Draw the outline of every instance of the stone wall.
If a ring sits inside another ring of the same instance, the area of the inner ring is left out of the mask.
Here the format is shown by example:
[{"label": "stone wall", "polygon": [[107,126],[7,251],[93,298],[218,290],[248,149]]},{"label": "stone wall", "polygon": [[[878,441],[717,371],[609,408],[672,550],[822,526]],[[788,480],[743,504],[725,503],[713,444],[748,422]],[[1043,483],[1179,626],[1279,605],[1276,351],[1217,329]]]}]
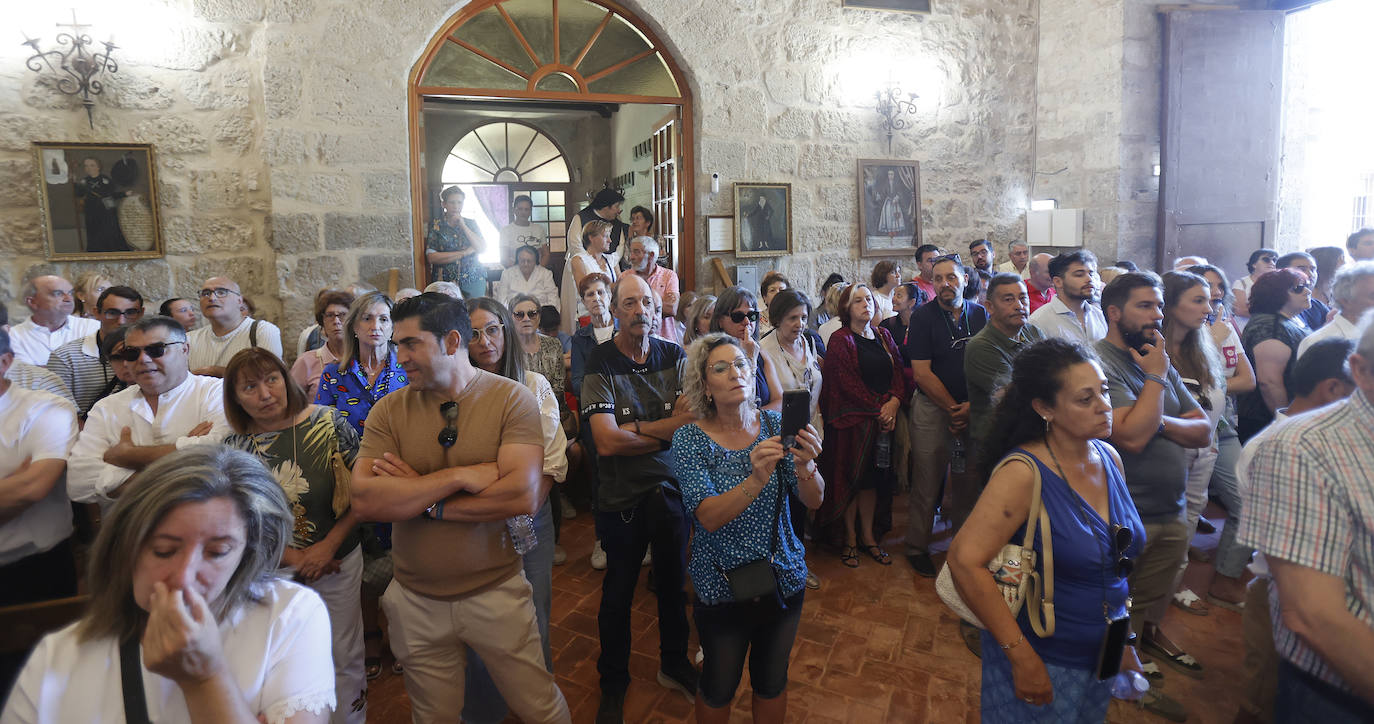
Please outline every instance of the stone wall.
[{"label": "stone wall", "polygon": [[[116,277],[134,282],[155,298],[188,291],[212,272],[234,275],[290,336],[308,321],[309,300],[317,287],[361,278],[379,285],[393,265],[410,281],[412,260],[406,107],[407,75],[430,37],[464,4],[446,0],[394,0],[379,4],[337,0],[168,0],[162,3],[108,2],[109,16],[160,24],[129,50],[108,95],[99,100],[95,132],[72,104],[39,87],[8,49],[0,73],[0,293],[11,299],[24,277],[43,267],[28,143],[37,140],[150,141],[158,147],[167,259],[110,266]],[[956,249],[983,235],[1001,242],[1018,237],[1029,188],[1037,53],[1035,0],[968,0],[941,4],[928,16],[845,9],[832,0],[642,0],[624,3],[659,32],[684,68],[696,100],[696,178],[683,180],[698,201],[698,215],[729,213],[731,184],[742,180],[793,183],[794,253],[775,264],[811,292],[830,270],[859,277],[877,260],[857,258],[856,158],[917,159],[922,165],[924,239]],[[896,134],[890,155],[873,108],[873,92],[891,79],[920,94],[913,128]],[[697,259],[700,285],[712,280],[706,256]],[[722,193],[710,194],[710,173],[721,173]],[[66,264],[61,270],[72,276],[85,265]]]}]

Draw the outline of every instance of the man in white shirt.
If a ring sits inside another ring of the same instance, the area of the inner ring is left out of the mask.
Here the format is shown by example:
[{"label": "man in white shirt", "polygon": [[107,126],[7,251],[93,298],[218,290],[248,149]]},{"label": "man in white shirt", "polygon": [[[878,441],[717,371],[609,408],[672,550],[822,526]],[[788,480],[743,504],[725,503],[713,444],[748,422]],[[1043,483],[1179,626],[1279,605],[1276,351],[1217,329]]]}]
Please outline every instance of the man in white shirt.
[{"label": "man in white shirt", "polygon": [[51,352],[61,345],[94,332],[100,327],[96,320],[73,316],[74,292],[72,284],[61,277],[48,275],[36,277],[25,284],[23,292],[25,305],[33,312],[30,319],[14,327],[10,332],[11,348],[16,359],[37,366],[45,366]]},{"label": "man in white shirt", "polygon": [[497,286],[496,299],[509,307],[511,298],[519,294],[527,294],[536,298],[541,306],[557,306],[559,301],[558,290],[550,270],[537,264],[538,251],[532,246],[521,246],[515,253],[516,264],[505,269]]},{"label": "man in white shirt", "polygon": [[1339,338],[1356,341],[1359,336],[1358,325],[1366,310],[1374,308],[1374,262],[1366,261],[1345,266],[1336,274],[1331,289],[1331,298],[1339,313],[1326,324],[1302,340],[1296,352],[1300,358],[1309,347],[1324,339]]},{"label": "man in white shirt", "polygon": [[[544,227],[538,224],[531,223],[532,203],[530,196],[522,194],[514,198],[512,206],[513,222],[500,230],[501,265],[507,269],[518,263],[517,252],[521,247],[528,246],[535,248],[536,259],[548,241],[548,236]],[[558,306],[555,302],[552,306]]]},{"label": "man in white shirt", "polygon": [[[69,541],[72,530],[72,511],[62,480],[67,464],[67,456],[77,436],[76,409],[67,401],[45,392],[24,389],[4,378],[14,359],[8,334],[0,330],[0,605],[5,606],[76,595],[77,583],[75,564]],[[11,662],[0,656],[0,667]]]},{"label": "man in white shirt", "polygon": [[279,329],[273,324],[264,320],[256,320],[249,316],[238,284],[229,278],[213,277],[203,283],[199,292],[200,307],[207,324],[189,333],[187,340],[190,346],[189,361],[191,372],[197,375],[223,377],[224,367],[236,352],[252,347],[265,348],[281,358],[283,351]]},{"label": "man in white shirt", "polygon": [[113,368],[100,355],[101,341],[121,326],[139,321],[144,311],[144,300],[138,291],[126,286],[119,285],[110,287],[101,293],[96,304],[96,312],[101,324],[97,331],[67,343],[53,351],[46,366],[48,370],[56,374],[76,400],[79,415],[83,418],[114,376]]},{"label": "man in white shirt", "polygon": [[1097,276],[1097,259],[1092,252],[1082,249],[1059,254],[1047,264],[1055,292],[1055,297],[1031,314],[1029,321],[1050,337],[1057,337],[1091,344],[1106,337],[1108,329],[1103,312],[1093,301]]},{"label": "man in white shirt", "polygon": [[629,272],[639,276],[647,282],[654,293],[660,298],[662,307],[662,337],[669,341],[680,343],[677,333],[676,316],[678,312],[679,290],[679,280],[675,271],[657,264],[657,258],[660,252],[659,242],[651,236],[639,236],[631,240],[629,246]]},{"label": "man in white shirt", "polygon": [[997,266],[997,271],[1001,273],[1013,273],[1018,274],[1024,279],[1028,279],[1030,275],[1029,261],[1030,257],[1030,249],[1028,244],[1021,240],[1016,240],[1009,243],[1009,260]]},{"label": "man in white shirt", "polygon": [[132,357],[136,385],[95,402],[71,455],[68,493],[73,501],[108,505],[119,493],[119,489],[134,472],[161,457],[188,445],[217,443],[231,432],[223,411],[222,380],[190,374],[188,366],[187,336],[182,327],[170,318],[155,316],[140,321],[128,330],[123,354]]}]

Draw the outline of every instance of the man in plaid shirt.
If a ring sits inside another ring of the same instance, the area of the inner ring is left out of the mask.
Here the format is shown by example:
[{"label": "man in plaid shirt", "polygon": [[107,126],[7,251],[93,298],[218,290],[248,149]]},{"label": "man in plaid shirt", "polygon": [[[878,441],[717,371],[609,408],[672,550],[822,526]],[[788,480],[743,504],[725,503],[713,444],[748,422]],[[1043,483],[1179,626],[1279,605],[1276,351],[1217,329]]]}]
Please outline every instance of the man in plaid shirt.
[{"label": "man in plaid shirt", "polygon": [[1274,580],[1271,602],[1275,645],[1281,660],[1275,719],[1282,722],[1374,722],[1374,473],[1374,325],[1367,314],[1355,354],[1350,357],[1350,372],[1358,388],[1351,398],[1291,419],[1260,443],[1248,472],[1252,484],[1245,497],[1239,540],[1266,555]]}]

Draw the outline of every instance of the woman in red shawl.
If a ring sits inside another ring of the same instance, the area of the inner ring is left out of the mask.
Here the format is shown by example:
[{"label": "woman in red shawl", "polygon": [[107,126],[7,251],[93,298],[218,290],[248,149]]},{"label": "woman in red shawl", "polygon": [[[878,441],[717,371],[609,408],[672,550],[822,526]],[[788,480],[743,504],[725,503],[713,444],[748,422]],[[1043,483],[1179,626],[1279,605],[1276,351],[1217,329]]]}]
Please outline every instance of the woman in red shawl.
[{"label": "woman in red shawl", "polygon": [[838,542],[843,521],[842,561],[849,567],[857,567],[859,547],[881,565],[891,565],[890,557],[878,543],[891,526],[891,502],[895,479],[892,464],[892,433],[905,389],[901,356],[889,332],[873,323],[875,301],[868,285],[858,284],[848,287],[839,298],[838,313],[842,326],[831,335],[823,365],[821,401],[825,426],[826,445],[819,462],[830,488],[815,520],[823,541]]}]

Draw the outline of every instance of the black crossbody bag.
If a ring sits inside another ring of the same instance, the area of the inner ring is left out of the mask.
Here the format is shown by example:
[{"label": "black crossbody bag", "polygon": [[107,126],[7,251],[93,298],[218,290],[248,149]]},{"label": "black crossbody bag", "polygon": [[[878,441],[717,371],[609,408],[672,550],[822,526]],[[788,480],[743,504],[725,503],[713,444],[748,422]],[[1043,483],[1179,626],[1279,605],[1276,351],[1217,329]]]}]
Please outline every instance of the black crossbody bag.
[{"label": "black crossbody bag", "polygon": [[139,653],[139,639],[131,638],[120,645],[120,671],[126,724],[151,724],[148,714],[142,676],[142,668]]}]

